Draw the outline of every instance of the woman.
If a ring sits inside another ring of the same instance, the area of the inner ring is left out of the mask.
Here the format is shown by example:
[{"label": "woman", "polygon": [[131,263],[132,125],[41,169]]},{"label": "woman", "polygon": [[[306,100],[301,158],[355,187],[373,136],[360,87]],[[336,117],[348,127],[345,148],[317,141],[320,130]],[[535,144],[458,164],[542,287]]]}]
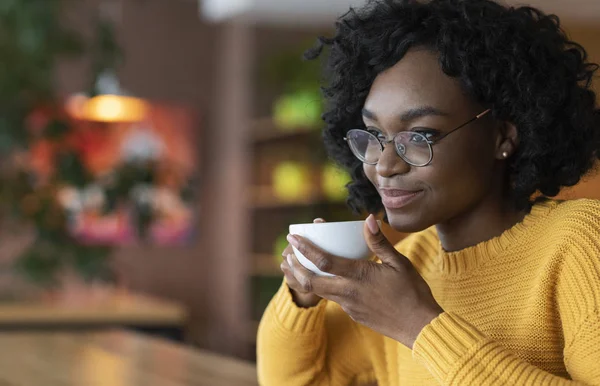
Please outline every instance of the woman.
[{"label": "woman", "polygon": [[[281,267],[286,279],[263,316],[258,337],[258,365],[260,382],[265,385],[341,385],[371,383],[382,385],[600,385],[600,202],[592,200],[555,201],[546,197],[556,196],[562,187],[575,185],[600,156],[600,115],[590,83],[598,66],[588,62],[584,48],[567,39],[556,18],[532,8],[507,8],[489,0],[379,0],[346,14],[336,23],[337,33],[307,55],[317,57],[324,45],[330,48],[328,67],[330,82],[324,91],[327,102],[325,141],[331,156],[353,173],[349,202],[354,209],[369,211],[364,234],[379,262],[347,260],[326,254],[297,235],[287,238],[320,269],[338,276],[320,278],[304,268],[291,253]],[[393,248],[380,231],[372,215],[382,212],[395,230],[414,233]]]}]

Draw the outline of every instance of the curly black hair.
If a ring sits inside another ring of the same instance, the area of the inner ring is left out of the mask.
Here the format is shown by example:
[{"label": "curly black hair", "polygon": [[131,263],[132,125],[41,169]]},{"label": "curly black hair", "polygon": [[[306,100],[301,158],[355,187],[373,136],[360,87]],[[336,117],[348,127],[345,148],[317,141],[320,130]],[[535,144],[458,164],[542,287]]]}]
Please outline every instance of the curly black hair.
[{"label": "curly black hair", "polygon": [[424,47],[438,53],[440,65],[444,73],[459,80],[466,93],[476,101],[492,109],[494,119],[513,123],[518,129],[520,143],[508,166],[509,198],[518,210],[530,210],[534,196],[555,197],[563,187],[575,185],[594,165],[596,158],[600,158],[600,112],[596,105],[596,94],[591,90],[592,80],[599,65],[589,62],[585,48],[567,38],[556,15],[548,15],[532,7],[505,7],[491,0],[371,0],[362,8],[352,9],[336,21],[336,34],[332,38],[320,37],[317,46],[305,53],[305,59],[316,59],[326,47],[330,49],[324,72],[329,82],[322,88],[327,107],[323,116],[326,126],[323,133],[326,148],[331,158],[350,172],[353,181],[348,185],[349,195],[348,203],[355,212],[379,213],[383,208],[378,193],[365,176],[362,163],[354,157],[343,139],[348,129],[363,125],[361,111],[371,86],[378,74],[396,64],[413,47]]}]

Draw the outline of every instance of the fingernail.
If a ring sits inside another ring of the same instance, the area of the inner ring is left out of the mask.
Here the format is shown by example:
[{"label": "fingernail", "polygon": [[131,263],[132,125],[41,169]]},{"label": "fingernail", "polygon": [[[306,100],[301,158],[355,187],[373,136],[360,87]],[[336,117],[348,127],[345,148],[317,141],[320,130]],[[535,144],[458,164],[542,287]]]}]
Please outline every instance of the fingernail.
[{"label": "fingernail", "polygon": [[288,242],[293,245],[293,246],[297,248],[299,244],[299,243],[298,239],[294,236],[290,234],[288,234],[287,237]]},{"label": "fingernail", "polygon": [[317,218],[312,222],[317,223],[324,223],[325,221],[325,220],[321,218]]},{"label": "fingernail", "polygon": [[292,256],[293,255],[289,254],[287,256],[287,261],[289,266],[292,267]]},{"label": "fingernail", "polygon": [[371,214],[366,220],[368,228],[373,235],[377,235],[379,232],[379,226],[374,216]]}]

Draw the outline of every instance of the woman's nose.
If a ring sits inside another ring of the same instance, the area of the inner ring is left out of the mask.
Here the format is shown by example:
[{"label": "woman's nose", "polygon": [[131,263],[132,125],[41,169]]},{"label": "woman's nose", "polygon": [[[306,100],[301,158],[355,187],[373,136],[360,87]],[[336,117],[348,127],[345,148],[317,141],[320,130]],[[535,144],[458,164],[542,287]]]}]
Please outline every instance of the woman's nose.
[{"label": "woman's nose", "polygon": [[383,177],[390,177],[397,174],[403,174],[407,173],[411,169],[411,165],[407,163],[397,154],[394,143],[389,143],[384,145],[384,149],[382,153],[376,166],[376,170],[379,175]]}]

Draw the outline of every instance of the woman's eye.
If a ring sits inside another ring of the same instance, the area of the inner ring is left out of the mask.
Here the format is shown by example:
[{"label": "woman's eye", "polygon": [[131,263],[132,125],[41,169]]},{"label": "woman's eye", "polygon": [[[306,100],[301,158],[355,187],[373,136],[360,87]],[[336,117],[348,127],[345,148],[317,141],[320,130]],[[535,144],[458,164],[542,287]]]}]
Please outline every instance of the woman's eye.
[{"label": "woman's eye", "polygon": [[413,132],[420,134],[421,135],[413,135],[411,139],[411,141],[420,142],[418,141],[423,142],[425,139],[429,141],[434,140],[439,134],[437,131],[428,129],[427,130],[423,129],[413,129]]},{"label": "woman's eye", "polygon": [[381,132],[377,130],[371,129],[367,129],[368,132],[376,137],[380,140],[382,141],[386,141],[387,139],[385,135]]},{"label": "woman's eye", "polygon": [[419,134],[414,134],[412,135],[411,136],[410,141],[414,143],[423,143],[427,142],[427,138]]}]

